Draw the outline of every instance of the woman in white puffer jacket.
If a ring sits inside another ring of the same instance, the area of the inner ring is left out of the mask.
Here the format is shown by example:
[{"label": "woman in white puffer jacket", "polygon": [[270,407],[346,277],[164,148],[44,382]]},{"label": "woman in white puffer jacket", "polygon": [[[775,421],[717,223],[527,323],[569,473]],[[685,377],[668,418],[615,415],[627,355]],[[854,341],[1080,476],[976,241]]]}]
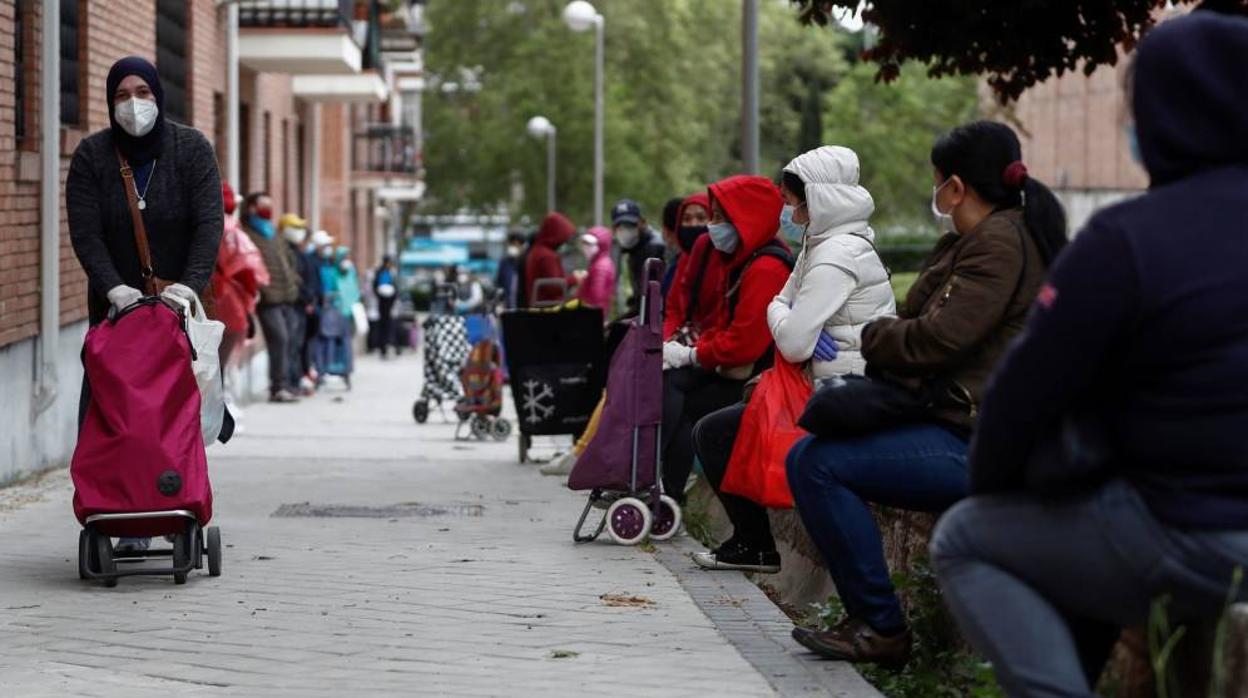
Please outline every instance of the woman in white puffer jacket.
[{"label": "woman in white puffer jacket", "polygon": [[[786,201],[782,227],[799,233],[785,235],[802,246],[793,271],[781,292],[768,307],[768,322],[779,354],[791,363],[802,364],[810,359],[815,380],[865,371],[865,361],[861,354],[861,331],[868,322],[895,312],[895,302],[887,272],[873,245],[873,233],[867,222],[875,207],[869,192],[858,184],[859,161],[852,149],[826,145],[795,158],[782,172],[781,188]],[[745,410],[744,402],[715,412],[697,422],[693,434],[696,453],[706,477],[733,525],[733,536],[717,548],[692,555],[695,562],[703,568],[774,573],[781,568],[766,509],[745,498],[722,491],[721,487]]]},{"label": "woman in white puffer jacket", "polygon": [[[870,193],[859,184],[859,159],[852,149],[839,146],[824,146],[796,157],[783,169],[781,188],[791,212],[792,222],[806,228],[795,267],[785,287],[768,308],[768,323],[780,355],[793,364],[812,360],[812,372],[815,380],[849,373],[863,374],[866,363],[861,354],[861,331],[869,321],[897,312],[888,273],[874,246],[874,234],[868,223],[875,206]],[[835,346],[835,359],[830,358],[830,346]]]}]

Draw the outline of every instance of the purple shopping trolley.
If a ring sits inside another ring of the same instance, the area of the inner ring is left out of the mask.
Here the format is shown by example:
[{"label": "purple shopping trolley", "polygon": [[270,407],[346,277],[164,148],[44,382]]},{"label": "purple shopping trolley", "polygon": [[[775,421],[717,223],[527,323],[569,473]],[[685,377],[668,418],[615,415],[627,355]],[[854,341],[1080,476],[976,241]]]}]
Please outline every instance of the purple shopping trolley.
[{"label": "purple shopping trolley", "polygon": [[[659,259],[649,259],[646,265],[646,285],[639,316],[630,322],[626,334],[610,361],[605,402],[596,433],[572,470],[568,484],[570,490],[590,490],[589,498],[574,531],[575,542],[594,541],[605,529],[618,544],[633,545],[645,539],[668,540],[679,530],[681,516],[680,506],[662,491],[661,462],[662,380],[662,325],[659,281],[664,267]],[[606,509],[603,518],[591,535],[581,533],[592,508]]]}]

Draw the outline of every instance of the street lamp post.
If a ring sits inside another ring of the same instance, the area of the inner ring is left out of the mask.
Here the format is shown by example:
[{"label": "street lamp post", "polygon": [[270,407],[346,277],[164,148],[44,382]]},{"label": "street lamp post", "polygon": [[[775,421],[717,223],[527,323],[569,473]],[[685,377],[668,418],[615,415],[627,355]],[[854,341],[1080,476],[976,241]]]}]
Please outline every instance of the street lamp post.
[{"label": "street lamp post", "polygon": [[547,213],[556,211],[556,141],[557,129],[545,116],[534,116],[528,121],[526,129],[533,138],[547,138]]},{"label": "street lamp post", "polygon": [[595,226],[602,225],[603,205],[603,175],[604,171],[603,126],[605,108],[603,94],[604,72],[604,34],[605,20],[587,0],[574,0],[565,7],[563,14],[564,21],[573,30],[579,32],[594,28],[596,36],[595,59],[595,82],[594,159],[594,187],[593,218]]},{"label": "street lamp post", "polygon": [[751,174],[757,174],[759,170],[759,99],[757,17],[758,5],[757,0],[743,0],[742,9],[742,147],[745,170]]}]

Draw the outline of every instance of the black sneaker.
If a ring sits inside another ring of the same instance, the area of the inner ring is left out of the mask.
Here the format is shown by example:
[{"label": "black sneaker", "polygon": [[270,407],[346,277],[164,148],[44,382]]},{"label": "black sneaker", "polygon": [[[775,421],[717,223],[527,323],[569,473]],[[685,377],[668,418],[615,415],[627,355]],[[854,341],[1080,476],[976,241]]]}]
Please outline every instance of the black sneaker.
[{"label": "black sneaker", "polygon": [[697,565],[705,569],[718,570],[734,570],[765,573],[778,573],[781,568],[779,552],[757,550],[748,545],[731,540],[714,550],[695,553],[691,557]]}]

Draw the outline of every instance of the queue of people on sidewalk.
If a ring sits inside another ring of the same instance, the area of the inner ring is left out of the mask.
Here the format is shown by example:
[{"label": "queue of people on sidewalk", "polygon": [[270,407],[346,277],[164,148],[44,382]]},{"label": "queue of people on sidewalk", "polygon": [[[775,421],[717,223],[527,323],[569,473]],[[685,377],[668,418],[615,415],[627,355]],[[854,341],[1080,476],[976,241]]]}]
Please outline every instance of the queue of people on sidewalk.
[{"label": "queue of people on sidewalk", "polygon": [[[1009,695],[1088,695],[1121,628],[1147,621],[1151,602],[1166,597],[1173,622],[1219,614],[1228,600],[1248,598],[1235,576],[1248,562],[1248,390],[1248,249],[1237,234],[1248,222],[1248,128],[1244,107],[1248,19],[1199,12],[1161,24],[1143,39],[1131,75],[1128,134],[1134,156],[1152,179],[1148,193],[1097,213],[1069,246],[1065,211],[1051,190],[1027,172],[1018,137],[1007,124],[982,121],[957,126],[931,147],[931,213],[942,234],[904,300],[896,302],[869,223],[875,201],[859,181],[860,161],[852,149],[828,145],[795,157],[776,181],[754,176],[733,176],[666,207],[663,238],[675,244],[665,305],[663,460],[665,492],[681,502],[696,462],[725,509],[735,531],[727,541],[693,557],[705,569],[778,572],[781,564],[761,490],[739,472],[774,468],[837,589],[846,617],[829,629],[794,628],[794,640],[825,658],[904,665],[914,642],[892,582],[871,505],[943,514],[931,543],[932,560],[949,605],[970,642],[991,661]],[[775,440],[777,400],[757,396],[784,384],[781,374],[801,376],[803,430],[776,464],[737,458],[741,441]],[[555,249],[576,236],[572,222],[554,212],[544,221],[526,265],[530,290],[539,278],[564,277]],[[626,200],[613,208],[614,235],[633,291],[639,287],[633,245],[641,244],[636,205]],[[612,271],[602,262],[607,230],[593,228],[579,239],[592,268],[568,279],[573,284]],[[572,453],[543,472],[566,474],[593,435],[587,432]],[[613,302],[594,286],[581,297],[607,309]]]}]

